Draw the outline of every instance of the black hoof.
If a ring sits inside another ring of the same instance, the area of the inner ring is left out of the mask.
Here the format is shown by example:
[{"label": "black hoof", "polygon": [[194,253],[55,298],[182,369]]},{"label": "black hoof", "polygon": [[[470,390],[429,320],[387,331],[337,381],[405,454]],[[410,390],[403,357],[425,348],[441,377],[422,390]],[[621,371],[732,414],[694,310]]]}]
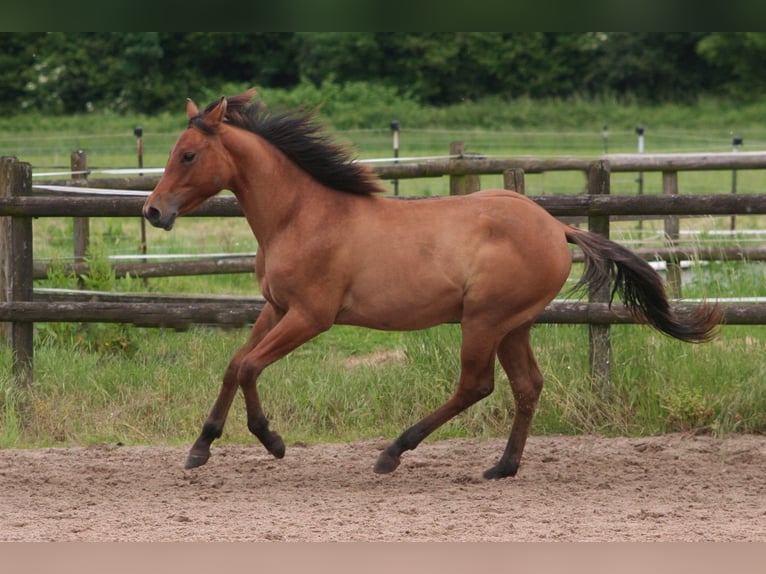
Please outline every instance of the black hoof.
[{"label": "black hoof", "polygon": [[201,454],[196,454],[190,453],[187,458],[185,465],[185,469],[190,469],[198,467],[204,465],[208,460],[210,455],[209,453],[200,455]]},{"label": "black hoof", "polygon": [[278,433],[271,431],[270,438],[266,447],[269,452],[275,457],[279,459],[283,458],[285,455],[286,449],[284,441]]},{"label": "black hoof", "polygon": [[387,474],[393,472],[400,464],[400,456],[393,456],[384,451],[380,455],[373,469],[376,474]]},{"label": "black hoof", "polygon": [[488,480],[500,479],[515,476],[518,469],[518,465],[514,465],[507,467],[501,467],[500,464],[489,469],[483,473],[483,477]]}]

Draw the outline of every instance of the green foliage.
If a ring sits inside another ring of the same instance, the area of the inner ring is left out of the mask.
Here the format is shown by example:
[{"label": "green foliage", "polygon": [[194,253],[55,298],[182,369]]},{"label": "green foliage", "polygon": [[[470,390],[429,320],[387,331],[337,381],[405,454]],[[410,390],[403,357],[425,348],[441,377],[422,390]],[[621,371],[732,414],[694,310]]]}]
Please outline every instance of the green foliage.
[{"label": "green foliage", "polygon": [[[80,352],[91,352],[103,354],[124,354],[131,357],[137,350],[137,329],[131,325],[100,323],[54,323],[35,323],[35,345],[54,345]],[[136,290],[136,282],[129,277],[118,281],[108,259],[103,240],[94,238],[85,261],[88,267],[88,273],[78,276],[64,272],[61,263],[54,260],[46,282],[48,288],[69,289],[83,289],[108,292]]]},{"label": "green foliage", "polygon": [[692,388],[677,389],[672,393],[664,393],[660,398],[662,410],[665,416],[665,423],[671,431],[697,431],[710,430],[714,419],[715,408],[709,397],[704,396],[700,389]]},{"label": "green foliage", "polygon": [[341,84],[328,79],[319,85],[304,80],[293,89],[262,89],[259,94],[269,106],[278,109],[304,108],[308,109],[317,108],[320,114],[320,119],[330,120],[333,128],[343,130],[366,128],[373,126],[387,127],[391,119],[398,118],[411,125],[425,111],[423,106],[413,99],[400,93],[394,87],[375,82],[348,82]]},{"label": "green foliage", "polygon": [[528,97],[536,99],[605,96],[655,102],[671,100],[695,101],[700,96],[720,93],[724,84],[757,95],[763,91],[763,33],[673,33],[619,32],[602,33],[484,32],[321,32],[303,33],[271,32],[231,33],[192,32],[58,33],[0,34],[0,80],[0,108],[7,113],[30,108],[50,115],[105,111],[152,113],[174,109],[176,99],[229,84],[255,85],[265,88],[293,88],[307,81],[317,87],[329,82],[386,84],[401,96],[423,104],[442,106],[496,96],[507,100]]},{"label": "green foliage", "polygon": [[766,86],[766,33],[760,32],[718,32],[709,34],[700,40],[698,53],[714,66],[721,80],[729,95],[741,100],[751,100],[759,98]]},{"label": "green foliage", "polygon": [[595,34],[593,56],[584,72],[583,83],[588,86],[590,93],[611,93],[636,98],[643,101],[657,102],[670,100],[675,101],[693,102],[703,93],[715,90],[719,79],[703,56],[698,53],[697,46],[706,37],[705,33],[612,32],[607,34]]},{"label": "green foliage", "polygon": [[42,34],[38,33],[0,33],[0,110],[4,113],[16,113],[18,104],[25,96],[29,84],[35,77],[35,54],[34,47],[40,41]]}]

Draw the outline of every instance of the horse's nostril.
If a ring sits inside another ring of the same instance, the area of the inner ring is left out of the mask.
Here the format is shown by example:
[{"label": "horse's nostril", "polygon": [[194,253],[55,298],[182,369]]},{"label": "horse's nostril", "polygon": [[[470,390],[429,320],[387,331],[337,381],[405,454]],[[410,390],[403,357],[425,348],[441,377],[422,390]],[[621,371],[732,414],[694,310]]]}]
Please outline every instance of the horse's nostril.
[{"label": "horse's nostril", "polygon": [[161,211],[155,207],[148,207],[144,213],[145,217],[150,221],[150,223],[154,224],[158,223],[161,217]]}]

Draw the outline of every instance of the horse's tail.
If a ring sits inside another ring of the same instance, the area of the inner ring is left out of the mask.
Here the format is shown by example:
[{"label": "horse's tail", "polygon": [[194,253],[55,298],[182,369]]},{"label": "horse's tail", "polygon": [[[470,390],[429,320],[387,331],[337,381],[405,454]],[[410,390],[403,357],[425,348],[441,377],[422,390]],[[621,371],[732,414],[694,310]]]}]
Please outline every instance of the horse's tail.
[{"label": "horse's tail", "polygon": [[646,322],[668,335],[687,342],[698,343],[708,341],[715,336],[722,317],[722,311],[718,305],[699,305],[694,312],[681,318],[676,316],[671,308],[661,277],[646,261],[622,246],[597,234],[570,227],[565,232],[567,241],[578,246],[585,254],[585,271],[575,287],[575,291],[587,284],[593,289],[598,289],[608,282],[613,281],[610,302],[618,292],[629,312],[639,321]]}]

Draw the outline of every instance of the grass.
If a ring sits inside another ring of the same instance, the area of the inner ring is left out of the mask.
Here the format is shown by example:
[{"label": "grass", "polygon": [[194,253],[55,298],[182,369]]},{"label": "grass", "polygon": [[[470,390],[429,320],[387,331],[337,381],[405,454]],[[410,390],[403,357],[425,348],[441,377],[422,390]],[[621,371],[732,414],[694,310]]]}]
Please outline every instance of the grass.
[{"label": "grass", "polygon": [[[534,433],[601,433],[615,435],[644,435],[673,431],[696,432],[762,432],[766,426],[766,365],[755,359],[765,352],[766,336],[742,327],[727,327],[719,340],[707,346],[689,346],[658,335],[644,327],[622,326],[613,329],[613,376],[610,400],[600,400],[587,377],[587,329],[583,326],[541,325],[535,329],[533,341],[546,384],[534,425]],[[246,332],[199,329],[181,335],[160,329],[133,334],[132,350],[89,349],[61,344],[43,344],[36,349],[36,385],[26,393],[19,392],[6,371],[0,377],[0,395],[3,399],[1,447],[120,442],[126,444],[187,444],[196,436],[217,392],[229,356],[245,338]],[[459,329],[455,326],[445,326],[418,333],[378,333],[337,326],[269,368],[262,376],[259,386],[267,414],[288,441],[332,441],[394,436],[449,398],[458,372]],[[505,374],[498,370],[495,393],[440,429],[434,437],[507,435],[512,413],[512,398]],[[236,398],[223,442],[253,442],[246,429],[243,400]],[[371,354],[395,357],[388,361],[349,367],[349,357]]]},{"label": "grass", "polygon": [[[11,352],[0,344],[0,448],[114,442],[129,444],[186,444],[195,438],[214,399],[229,357],[245,339],[248,332],[197,328],[184,332],[99,324],[77,325],[48,323],[36,325],[35,386],[23,392],[10,377]],[[613,329],[613,377],[609,401],[598,398],[588,377],[587,326],[541,325],[534,329],[533,342],[546,383],[534,425],[534,433],[597,433],[639,435],[666,432],[765,432],[766,398],[763,327],[725,326],[718,341],[696,347],[670,340],[645,327],[618,326]],[[418,333],[389,333],[337,326],[266,370],[260,381],[262,400],[274,427],[289,441],[333,441],[396,435],[448,398],[454,387],[458,369],[459,328],[445,326]],[[647,124],[647,151],[729,151],[732,131],[744,136],[749,150],[766,141],[766,123],[761,105],[737,108],[724,102],[704,101],[689,109],[671,105],[649,108],[619,102],[475,102],[447,109],[425,110],[403,101],[401,156],[445,154],[450,140],[465,140],[469,150],[498,155],[597,155],[603,152],[602,124],[610,124],[610,152],[629,152],[635,150],[634,124]],[[91,167],[127,167],[135,164],[134,124],[144,125],[145,166],[161,166],[184,121],[182,114],[132,118],[109,115],[62,118],[0,118],[0,155],[14,154],[41,170],[67,166],[70,151],[86,148]],[[172,233],[147,228],[149,253],[252,252],[257,247],[244,220],[182,219]],[[766,296],[763,265],[750,262],[701,264],[684,273],[684,295],[690,297]],[[142,281],[114,278],[103,264],[107,255],[138,253],[139,220],[106,218],[91,221],[92,258],[101,271],[90,278],[92,288],[126,291],[146,290]],[[365,157],[389,156],[391,136],[387,123],[396,110],[394,98],[384,93],[382,108],[362,126],[340,100],[323,109],[324,118]],[[498,369],[495,393],[441,429],[434,436],[508,436],[513,399],[504,373]],[[162,292],[256,294],[253,275],[239,275],[150,279],[148,290]],[[35,223],[35,258],[64,261],[72,255],[72,220],[37,219]],[[585,180],[578,172],[528,176],[528,193],[581,193]],[[613,222],[613,236],[629,246],[662,244],[662,223]],[[729,193],[730,172],[680,174],[681,193]],[[702,230],[702,234],[683,238],[698,244],[723,241],[709,231],[728,228],[729,217],[682,219],[682,230]],[[237,396],[223,442],[253,442],[245,426],[243,401]],[[447,178],[400,182],[402,194],[446,194]],[[761,193],[766,179],[762,172],[739,172],[738,193]],[[635,194],[635,174],[614,174],[613,193]],[[77,279],[56,273],[40,285],[75,287]],[[738,229],[765,228],[763,217],[738,217]],[[660,174],[645,174],[645,193],[660,192]],[[482,187],[501,186],[499,177],[482,177]],[[751,238],[744,234],[724,240],[743,244]],[[290,103],[288,95],[274,92],[270,99]],[[339,100],[358,96],[340,91]]]}]

